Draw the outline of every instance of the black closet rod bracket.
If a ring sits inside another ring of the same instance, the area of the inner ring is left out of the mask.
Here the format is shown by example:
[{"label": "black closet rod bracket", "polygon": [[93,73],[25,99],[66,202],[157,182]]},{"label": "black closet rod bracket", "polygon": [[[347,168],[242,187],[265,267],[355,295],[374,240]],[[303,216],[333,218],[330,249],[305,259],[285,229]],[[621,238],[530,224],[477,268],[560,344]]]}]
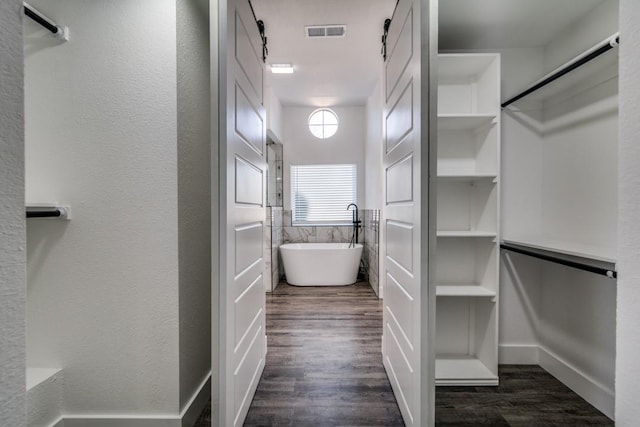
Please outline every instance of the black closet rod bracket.
[{"label": "black closet rod bracket", "polygon": [[596,266],[580,262],[570,260],[536,251],[526,249],[526,248],[505,243],[500,243],[500,249],[525,255],[546,261],[555,263],[577,269],[605,276],[611,279],[617,279],[617,272],[614,270]]},{"label": "black closet rod bracket", "polygon": [[56,38],[65,41],[69,41],[69,31],[68,27],[59,25],[49,18],[27,3],[23,1],[23,6],[25,15],[29,18],[49,31]]},{"label": "black closet rod bracket", "polygon": [[620,42],[619,32],[611,36],[557,69],[553,71],[544,77],[527,89],[503,102],[500,107],[504,108],[536,91],[558,79],[614,48],[618,47]]}]

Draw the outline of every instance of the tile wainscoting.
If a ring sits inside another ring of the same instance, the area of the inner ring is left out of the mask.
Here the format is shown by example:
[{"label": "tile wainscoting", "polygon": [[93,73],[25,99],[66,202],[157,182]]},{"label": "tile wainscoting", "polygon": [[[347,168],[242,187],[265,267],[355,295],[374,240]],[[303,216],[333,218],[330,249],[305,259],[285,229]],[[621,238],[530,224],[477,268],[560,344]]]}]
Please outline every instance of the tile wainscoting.
[{"label": "tile wainscoting", "polygon": [[348,243],[352,235],[353,226],[292,226],[291,214],[291,210],[284,210],[284,243]]},{"label": "tile wainscoting", "polygon": [[279,253],[279,246],[284,243],[283,211],[283,207],[267,207],[266,211],[265,242],[265,273],[264,277],[267,282],[264,287],[269,292],[273,291],[284,275]]},{"label": "tile wainscoting", "polygon": [[366,272],[367,279],[376,294],[379,295],[379,230],[380,210],[365,209],[363,214],[364,218],[363,222],[364,234],[364,241],[363,258],[365,262]]}]

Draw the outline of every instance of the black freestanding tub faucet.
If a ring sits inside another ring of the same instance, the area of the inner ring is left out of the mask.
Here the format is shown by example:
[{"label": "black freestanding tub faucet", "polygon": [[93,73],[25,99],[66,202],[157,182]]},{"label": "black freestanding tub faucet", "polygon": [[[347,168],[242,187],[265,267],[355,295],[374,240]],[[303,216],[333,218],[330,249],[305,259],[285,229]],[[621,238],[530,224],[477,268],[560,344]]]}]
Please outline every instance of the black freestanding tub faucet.
[{"label": "black freestanding tub faucet", "polygon": [[347,206],[347,210],[350,211],[352,206],[353,208],[354,206],[352,223],[354,228],[353,233],[354,239],[353,237],[352,242],[354,245],[358,243],[359,234],[359,230],[361,222],[359,219],[358,206],[354,203],[352,203]]}]

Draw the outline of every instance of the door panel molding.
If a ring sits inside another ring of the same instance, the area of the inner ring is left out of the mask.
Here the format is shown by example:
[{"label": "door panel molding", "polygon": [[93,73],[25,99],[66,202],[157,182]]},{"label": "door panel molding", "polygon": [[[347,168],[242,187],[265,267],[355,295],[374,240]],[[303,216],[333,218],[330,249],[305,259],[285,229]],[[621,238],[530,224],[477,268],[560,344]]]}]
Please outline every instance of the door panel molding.
[{"label": "door panel molding", "polygon": [[212,85],[212,96],[219,96],[217,115],[219,146],[212,162],[218,168],[211,173],[218,176],[219,208],[214,216],[218,220],[214,225],[219,242],[214,241],[219,259],[216,288],[214,292],[215,321],[214,340],[218,347],[214,349],[213,372],[217,373],[216,388],[212,394],[212,418],[214,426],[238,426],[243,424],[265,364],[266,351],[264,273],[264,250],[266,161],[265,156],[266,148],[265,110],[262,104],[264,64],[255,46],[261,46],[261,39],[248,0],[219,0],[215,9],[217,22],[213,23],[212,47],[218,46],[217,85]]},{"label": "door panel molding", "polygon": [[436,234],[435,227],[436,137],[436,109],[435,60],[437,52],[437,0],[399,0],[388,33],[388,43],[393,47],[384,68],[385,95],[383,164],[384,170],[384,220],[385,251],[382,259],[383,271],[381,275],[385,292],[383,315],[383,360],[406,426],[434,426],[435,364],[435,283],[432,283]]}]

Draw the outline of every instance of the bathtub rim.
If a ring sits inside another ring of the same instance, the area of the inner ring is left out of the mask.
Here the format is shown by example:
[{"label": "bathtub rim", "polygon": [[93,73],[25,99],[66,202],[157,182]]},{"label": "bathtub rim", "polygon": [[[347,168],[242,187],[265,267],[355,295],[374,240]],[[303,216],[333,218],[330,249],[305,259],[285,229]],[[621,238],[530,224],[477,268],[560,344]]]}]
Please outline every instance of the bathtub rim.
[{"label": "bathtub rim", "polygon": [[350,243],[346,243],[342,242],[341,243],[329,242],[325,243],[313,242],[300,242],[296,243],[285,243],[279,246],[279,248],[287,250],[355,250],[360,248],[364,248],[364,244],[360,243],[355,244],[353,247],[349,247]]}]

